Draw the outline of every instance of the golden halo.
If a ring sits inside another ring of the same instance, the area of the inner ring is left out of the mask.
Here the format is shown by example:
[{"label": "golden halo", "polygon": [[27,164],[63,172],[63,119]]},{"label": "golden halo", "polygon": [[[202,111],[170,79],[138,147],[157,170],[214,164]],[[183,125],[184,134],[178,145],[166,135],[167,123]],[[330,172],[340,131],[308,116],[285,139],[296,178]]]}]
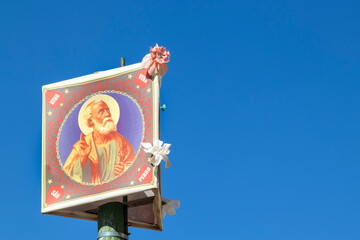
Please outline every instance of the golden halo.
[{"label": "golden halo", "polygon": [[114,98],[108,95],[102,94],[96,94],[88,99],[83,105],[80,110],[78,116],[78,123],[81,131],[86,135],[87,135],[93,131],[93,129],[88,127],[83,116],[85,110],[88,105],[92,102],[96,100],[101,100],[105,102],[108,106],[110,110],[111,116],[114,121],[115,124],[117,124],[119,120],[120,116],[120,109],[118,104]]}]

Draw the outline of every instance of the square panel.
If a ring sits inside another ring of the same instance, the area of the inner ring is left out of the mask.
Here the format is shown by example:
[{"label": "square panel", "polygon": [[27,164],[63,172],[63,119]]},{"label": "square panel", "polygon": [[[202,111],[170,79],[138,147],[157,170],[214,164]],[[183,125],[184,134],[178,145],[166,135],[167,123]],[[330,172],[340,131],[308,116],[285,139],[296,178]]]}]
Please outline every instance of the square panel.
[{"label": "square panel", "polygon": [[140,64],[135,64],[43,86],[43,110],[42,209],[42,213],[92,220],[96,220],[98,207],[105,203],[114,201],[123,202],[123,196],[128,196],[129,214],[129,221],[133,226],[161,230],[162,226],[161,217],[160,168],[152,165],[148,156],[141,147],[142,142],[151,142],[159,136],[159,88]]}]

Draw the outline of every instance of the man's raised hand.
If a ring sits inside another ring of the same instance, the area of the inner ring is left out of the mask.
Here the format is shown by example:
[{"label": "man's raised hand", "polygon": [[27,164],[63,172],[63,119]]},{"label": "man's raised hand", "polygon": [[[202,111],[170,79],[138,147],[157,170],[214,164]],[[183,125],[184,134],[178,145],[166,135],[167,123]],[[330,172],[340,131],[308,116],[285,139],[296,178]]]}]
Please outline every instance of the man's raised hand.
[{"label": "man's raised hand", "polygon": [[116,176],[119,176],[123,173],[124,169],[124,164],[120,162],[119,162],[115,164],[115,168],[114,171]]},{"label": "man's raised hand", "polygon": [[84,134],[82,133],[81,132],[80,139],[80,151],[79,153],[81,158],[84,159],[84,158],[87,159],[89,154],[91,150],[91,145],[87,144],[85,138]]}]

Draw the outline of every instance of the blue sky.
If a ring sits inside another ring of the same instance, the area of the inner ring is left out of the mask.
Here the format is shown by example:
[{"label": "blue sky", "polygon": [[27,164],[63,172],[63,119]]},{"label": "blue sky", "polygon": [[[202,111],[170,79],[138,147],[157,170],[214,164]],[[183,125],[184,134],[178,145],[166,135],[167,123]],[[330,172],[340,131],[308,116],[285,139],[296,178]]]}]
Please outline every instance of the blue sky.
[{"label": "blue sky", "polygon": [[172,143],[170,158],[173,166],[163,172],[163,195],[171,199],[179,199],[182,205],[175,216],[165,216],[163,232],[130,228],[131,239],[242,239],[247,240],[270,239],[279,240],[360,239],[360,173],[360,99],[360,54],[359,1],[353,1],[162,1],[42,1],[0,1],[0,66],[3,106],[1,121],[2,135],[3,170],[0,179],[2,183],[0,233],[2,239],[96,239],[97,226],[95,222],[44,215],[40,214],[41,162],[41,86],[63,80],[117,67],[120,63],[120,57],[126,57],[126,64],[138,63],[156,42],[171,51],[169,69],[164,78],[161,90],[161,100],[168,108],[161,115],[161,133],[163,141]]}]

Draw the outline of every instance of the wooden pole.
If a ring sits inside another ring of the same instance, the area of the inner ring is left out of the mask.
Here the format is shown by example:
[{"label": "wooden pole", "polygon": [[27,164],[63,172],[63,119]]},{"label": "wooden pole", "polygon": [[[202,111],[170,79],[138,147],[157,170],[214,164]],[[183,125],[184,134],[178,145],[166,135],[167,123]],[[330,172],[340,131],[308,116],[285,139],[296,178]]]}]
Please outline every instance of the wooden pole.
[{"label": "wooden pole", "polygon": [[[128,211],[127,206],[119,202],[111,202],[100,206],[98,213],[98,240],[121,240],[125,239],[128,235]],[[123,67],[125,66],[125,58],[120,58],[120,66]],[[123,199],[123,203],[127,201],[126,195]]]},{"label": "wooden pole", "polygon": [[125,66],[125,58],[122,57],[120,60],[120,66],[123,67]]}]

